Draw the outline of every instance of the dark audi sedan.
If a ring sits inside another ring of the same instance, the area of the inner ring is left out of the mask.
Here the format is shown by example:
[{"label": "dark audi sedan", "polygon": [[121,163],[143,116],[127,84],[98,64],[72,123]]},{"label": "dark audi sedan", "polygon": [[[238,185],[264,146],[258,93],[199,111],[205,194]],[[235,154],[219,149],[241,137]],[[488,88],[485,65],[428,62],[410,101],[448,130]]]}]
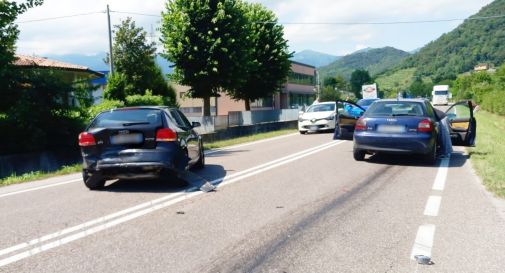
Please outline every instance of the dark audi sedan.
[{"label": "dark audi sedan", "polygon": [[[439,123],[441,118],[429,101],[420,99],[404,99],[400,100],[379,100],[373,103],[367,111],[355,122],[353,155],[356,160],[363,160],[366,153],[375,153],[379,152],[423,155],[428,162],[435,163],[437,156],[437,150],[441,143],[441,139]],[[446,112],[448,119],[450,137],[453,145],[472,146],[475,140],[476,122],[472,110],[472,104],[469,100],[452,105]]]},{"label": "dark audi sedan", "polygon": [[90,189],[98,189],[105,185],[106,180],[117,179],[158,178],[164,176],[172,176],[183,170],[191,167],[198,168],[204,168],[204,156],[202,138],[192,129],[201,125],[197,122],[190,123],[181,111],[175,108],[161,107],[130,107],[101,112],[79,136],[79,143],[83,159],[83,179],[86,186]]}]

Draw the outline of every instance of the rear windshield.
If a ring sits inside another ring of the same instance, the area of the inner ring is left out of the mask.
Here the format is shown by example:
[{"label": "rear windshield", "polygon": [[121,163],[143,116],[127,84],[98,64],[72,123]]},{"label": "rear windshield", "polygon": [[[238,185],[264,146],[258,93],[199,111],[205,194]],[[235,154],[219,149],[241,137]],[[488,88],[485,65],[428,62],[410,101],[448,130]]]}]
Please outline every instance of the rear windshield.
[{"label": "rear windshield", "polygon": [[99,114],[90,126],[90,128],[125,127],[133,126],[138,125],[149,125],[160,126],[162,125],[161,116],[161,110],[153,109],[130,109],[126,110],[116,110]]},{"label": "rear windshield", "polygon": [[416,102],[395,101],[383,102],[378,101],[369,108],[365,113],[366,117],[375,116],[425,116],[424,109],[423,111],[422,103]]},{"label": "rear windshield", "polygon": [[322,112],[331,111],[335,111],[335,104],[317,104],[309,107],[306,112]]},{"label": "rear windshield", "polygon": [[448,91],[435,91],[434,95],[448,95]]},{"label": "rear windshield", "polygon": [[361,100],[360,100],[356,103],[360,106],[368,106],[370,105],[375,101],[377,100],[373,99],[363,99]]}]

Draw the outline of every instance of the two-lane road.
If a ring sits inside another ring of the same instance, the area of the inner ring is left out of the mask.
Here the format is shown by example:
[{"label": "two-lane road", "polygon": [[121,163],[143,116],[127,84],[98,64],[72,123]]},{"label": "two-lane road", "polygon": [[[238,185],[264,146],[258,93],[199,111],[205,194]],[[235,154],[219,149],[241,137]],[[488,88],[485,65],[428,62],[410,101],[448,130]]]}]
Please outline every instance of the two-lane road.
[{"label": "two-lane road", "polygon": [[[436,166],[425,165],[415,158],[383,156],[375,156],[362,163],[352,160],[352,141],[331,141],[331,134],[299,135],[295,134],[209,153],[206,168],[197,174],[217,184],[217,191],[209,193],[191,190],[199,181],[185,188],[170,185],[167,181],[120,181],[109,184],[104,191],[88,191],[75,175],[26,184],[0,188],[0,272],[504,272],[503,257],[505,251],[505,221],[500,212],[505,213],[505,209],[494,204],[473,173],[466,155],[457,148],[450,160],[439,161]],[[432,255],[434,265],[418,265],[411,257],[418,254]]]}]

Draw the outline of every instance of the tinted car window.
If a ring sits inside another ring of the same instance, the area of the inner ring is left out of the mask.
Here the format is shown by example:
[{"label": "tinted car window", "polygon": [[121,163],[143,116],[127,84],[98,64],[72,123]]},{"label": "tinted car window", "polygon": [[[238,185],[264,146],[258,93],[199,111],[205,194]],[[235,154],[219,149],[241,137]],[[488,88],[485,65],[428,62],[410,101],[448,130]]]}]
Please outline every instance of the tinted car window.
[{"label": "tinted car window", "polygon": [[377,102],[370,107],[365,114],[367,117],[370,116],[425,116],[425,114],[421,103],[417,102],[395,101],[387,101],[385,102]]},{"label": "tinted car window", "polygon": [[360,106],[370,106],[373,102],[377,100],[378,99],[362,99],[360,100],[356,103]]},{"label": "tinted car window", "polygon": [[98,115],[96,119],[92,123],[89,128],[116,127],[123,127],[135,125],[149,125],[162,126],[161,115],[160,110],[154,109],[126,109],[124,110],[117,110],[108,112],[104,112]]},{"label": "tinted car window", "polygon": [[316,104],[318,105],[313,105],[308,108],[306,112],[317,112],[334,111],[335,109],[335,104]]},{"label": "tinted car window", "polygon": [[191,125],[185,116],[177,110],[175,109],[171,109],[170,111],[169,109],[170,114],[176,123],[178,127],[183,128],[191,128]]}]

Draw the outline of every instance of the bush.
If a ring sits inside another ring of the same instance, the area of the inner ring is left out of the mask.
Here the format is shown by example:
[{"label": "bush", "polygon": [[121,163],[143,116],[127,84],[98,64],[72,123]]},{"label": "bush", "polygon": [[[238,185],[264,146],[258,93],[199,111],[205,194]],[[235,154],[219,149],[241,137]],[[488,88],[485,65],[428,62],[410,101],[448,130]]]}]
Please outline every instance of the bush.
[{"label": "bush", "polygon": [[87,119],[88,123],[90,121],[100,113],[104,111],[105,111],[117,108],[123,107],[125,106],[124,102],[117,100],[106,100],[108,99],[104,100],[99,104],[91,106],[88,110],[88,114]]},{"label": "bush", "polygon": [[135,95],[127,96],[126,99],[126,105],[129,106],[160,106],[165,105],[165,101],[164,101],[162,96],[158,95],[153,95],[151,90],[146,90],[145,94],[143,95]]}]

